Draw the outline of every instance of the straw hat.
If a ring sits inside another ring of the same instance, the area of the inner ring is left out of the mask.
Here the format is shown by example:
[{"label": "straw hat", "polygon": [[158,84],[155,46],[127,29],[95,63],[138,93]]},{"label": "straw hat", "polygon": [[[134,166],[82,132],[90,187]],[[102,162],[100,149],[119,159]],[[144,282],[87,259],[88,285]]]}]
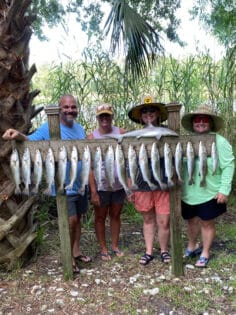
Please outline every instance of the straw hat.
[{"label": "straw hat", "polygon": [[149,95],[148,95],[141,98],[141,104],[134,106],[128,113],[129,118],[134,121],[134,122],[143,124],[141,120],[141,111],[142,109],[150,106],[151,107],[155,107],[159,109],[160,113],[160,118],[161,122],[165,121],[168,117],[168,113],[167,108],[166,108],[164,103],[156,102],[155,98],[153,96]]},{"label": "straw hat", "polygon": [[98,116],[102,114],[106,114],[113,115],[113,110],[111,105],[107,103],[103,103],[105,104],[98,105],[96,112],[96,116]]},{"label": "straw hat", "polygon": [[223,128],[224,124],[223,118],[216,115],[211,107],[207,105],[203,104],[204,105],[200,105],[194,112],[184,115],[181,120],[181,123],[184,128],[189,131],[193,131],[193,124],[192,122],[194,117],[198,115],[204,115],[208,116],[212,119],[213,123],[213,125],[211,129],[211,131],[216,132]]}]

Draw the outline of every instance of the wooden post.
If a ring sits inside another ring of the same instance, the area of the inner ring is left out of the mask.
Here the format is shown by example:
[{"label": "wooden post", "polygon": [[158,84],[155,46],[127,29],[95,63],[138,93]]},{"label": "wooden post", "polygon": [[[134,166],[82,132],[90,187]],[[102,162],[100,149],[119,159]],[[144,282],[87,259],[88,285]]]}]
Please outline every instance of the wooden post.
[{"label": "wooden post", "polygon": [[[72,261],[71,245],[69,229],[68,212],[67,203],[67,199],[66,195],[59,195],[57,194],[56,198],[58,217],[59,232],[60,236],[61,251],[61,255],[63,267],[64,280],[68,280],[73,278]],[[49,128],[50,140],[56,140],[61,139],[60,131],[59,110],[59,106],[48,106],[45,110],[48,118]]]},{"label": "wooden post", "polygon": [[[180,276],[184,274],[183,265],[183,257],[182,234],[182,228],[181,205],[181,191],[180,186],[176,185],[170,189],[170,225],[171,237],[172,259],[172,273],[176,276]],[[169,112],[168,121],[168,127],[173,130],[179,133],[180,129],[180,114],[181,104],[175,103],[174,102],[167,104],[168,114]]]}]

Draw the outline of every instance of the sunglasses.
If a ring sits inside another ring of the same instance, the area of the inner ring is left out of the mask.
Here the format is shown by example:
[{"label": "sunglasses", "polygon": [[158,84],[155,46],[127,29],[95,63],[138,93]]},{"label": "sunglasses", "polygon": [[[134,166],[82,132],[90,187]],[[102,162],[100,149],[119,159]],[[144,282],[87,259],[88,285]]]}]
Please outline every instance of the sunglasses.
[{"label": "sunglasses", "polygon": [[206,116],[196,116],[198,117],[194,117],[193,122],[196,123],[209,123],[210,122],[210,118]]},{"label": "sunglasses", "polygon": [[141,109],[141,114],[152,113],[154,113],[158,111],[158,109],[154,107],[148,107]]}]

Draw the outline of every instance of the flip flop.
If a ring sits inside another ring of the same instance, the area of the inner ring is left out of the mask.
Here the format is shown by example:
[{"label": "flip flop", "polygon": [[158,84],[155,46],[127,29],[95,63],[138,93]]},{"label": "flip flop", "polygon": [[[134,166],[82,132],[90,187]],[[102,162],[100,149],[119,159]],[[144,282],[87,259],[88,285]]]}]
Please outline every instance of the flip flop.
[{"label": "flip flop", "polygon": [[74,257],[75,260],[80,261],[86,263],[88,263],[92,261],[91,257],[81,254],[81,255],[76,256],[78,257]]},{"label": "flip flop", "polygon": [[101,259],[104,261],[110,261],[111,260],[111,256],[107,253],[100,253]]},{"label": "flip flop", "polygon": [[209,258],[203,257],[205,256],[200,256],[200,257],[197,261],[195,265],[195,266],[199,268],[203,268],[207,267],[208,261],[209,263]]},{"label": "flip flop", "polygon": [[201,254],[202,250],[202,249],[203,248],[199,247],[194,250],[190,250],[187,248],[184,253],[184,258],[192,258],[196,256]]}]

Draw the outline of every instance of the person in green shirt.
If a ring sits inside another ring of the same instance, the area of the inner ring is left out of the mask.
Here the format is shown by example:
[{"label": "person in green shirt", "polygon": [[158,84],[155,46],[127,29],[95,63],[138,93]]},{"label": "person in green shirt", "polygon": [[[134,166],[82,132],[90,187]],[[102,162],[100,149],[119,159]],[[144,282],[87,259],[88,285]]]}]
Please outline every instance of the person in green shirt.
[{"label": "person in green shirt", "polygon": [[[193,184],[189,180],[189,175],[187,162],[183,164],[184,179],[184,183],[182,187],[182,215],[187,223],[188,245],[185,251],[185,257],[192,257],[200,255],[195,265],[197,267],[206,267],[210,257],[210,249],[216,234],[215,219],[216,218],[226,212],[226,205],[231,188],[234,171],[234,157],[231,145],[225,138],[216,133],[216,141],[215,141],[218,165],[215,164],[215,158],[207,157],[207,171],[204,185],[202,182],[202,178],[199,173],[200,159],[196,157],[194,163]],[[223,127],[224,123],[222,117],[218,116],[213,112],[212,108],[206,105],[200,105],[196,111],[187,114],[182,117],[181,122],[182,126],[187,130],[196,134],[201,134],[204,142],[204,135],[210,133],[215,133]],[[202,248],[198,245],[197,241],[201,230]]]}]

